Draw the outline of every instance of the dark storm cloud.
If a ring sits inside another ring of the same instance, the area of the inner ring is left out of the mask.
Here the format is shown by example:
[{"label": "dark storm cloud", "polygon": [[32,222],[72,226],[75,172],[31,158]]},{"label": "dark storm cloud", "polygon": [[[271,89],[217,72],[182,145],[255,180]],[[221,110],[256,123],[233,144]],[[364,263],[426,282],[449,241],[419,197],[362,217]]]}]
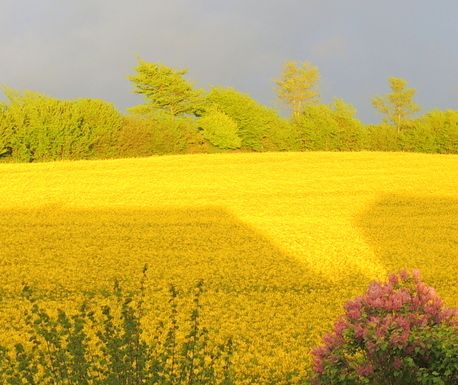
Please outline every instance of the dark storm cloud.
[{"label": "dark storm cloud", "polygon": [[356,105],[362,118],[369,120],[377,119],[370,105],[371,96],[387,92],[387,76],[404,77],[419,90],[417,99],[424,107],[458,108],[458,28],[456,24],[458,4],[455,0],[430,1],[422,0],[385,1],[357,0],[275,0],[226,0],[171,0],[167,1],[149,0],[0,0],[0,82],[19,89],[32,89],[60,97],[98,97],[113,101],[122,109],[141,100],[131,93],[131,86],[127,78],[139,56],[149,61],[158,61],[177,68],[189,68],[189,77],[200,87],[211,85],[230,85],[249,93],[264,103],[276,105],[272,79],[278,76],[283,62],[289,59],[311,61],[319,67],[322,75],[321,89],[326,102],[336,95]]}]

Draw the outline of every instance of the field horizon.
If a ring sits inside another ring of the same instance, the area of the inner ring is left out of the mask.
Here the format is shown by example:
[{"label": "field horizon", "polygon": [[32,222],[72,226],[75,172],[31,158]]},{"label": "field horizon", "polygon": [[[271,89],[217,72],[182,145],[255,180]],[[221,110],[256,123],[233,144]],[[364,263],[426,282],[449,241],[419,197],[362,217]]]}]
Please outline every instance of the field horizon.
[{"label": "field horizon", "polygon": [[157,288],[173,282],[186,291],[199,277],[206,281],[204,321],[215,334],[236,336],[241,350],[235,361],[237,373],[273,378],[279,383],[290,373],[300,374],[308,369],[310,350],[330,327],[347,300],[363,292],[372,279],[385,279],[390,272],[419,268],[425,281],[436,289],[447,305],[458,307],[458,289],[455,283],[458,265],[458,155],[367,152],[325,152],[287,153],[188,154],[119,159],[66,161],[25,164],[0,164],[0,226],[2,245],[0,250],[1,308],[0,312],[1,342],[8,344],[21,339],[17,326],[21,317],[20,283],[27,282],[52,306],[72,306],[84,294],[102,295],[119,278],[127,288],[137,287],[143,264],[150,265],[148,294],[151,301],[161,301]]}]

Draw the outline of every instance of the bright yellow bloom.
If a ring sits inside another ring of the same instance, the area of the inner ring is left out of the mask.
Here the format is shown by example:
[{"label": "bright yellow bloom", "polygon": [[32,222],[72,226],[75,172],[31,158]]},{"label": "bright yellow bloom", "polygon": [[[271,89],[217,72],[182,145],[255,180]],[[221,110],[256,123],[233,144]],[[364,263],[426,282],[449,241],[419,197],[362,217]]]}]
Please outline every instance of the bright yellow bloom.
[{"label": "bright yellow bloom", "polygon": [[363,292],[370,280],[385,277],[387,273],[405,268],[420,268],[426,282],[434,287],[450,306],[458,306],[458,288],[455,283],[458,272],[458,227],[458,156],[363,152],[359,153],[280,153],[193,155],[98,161],[85,161],[27,164],[0,164],[0,306],[0,343],[9,344],[21,339],[20,321],[25,304],[19,297],[22,282],[29,283],[50,307],[74,308],[86,294],[104,296],[117,277],[127,289],[138,287],[143,265],[150,265],[147,292],[148,322],[167,308],[167,283],[174,282],[181,290],[188,290],[200,277],[205,280],[203,320],[219,338],[233,334],[237,345],[235,364],[240,375],[257,375],[266,380],[274,375],[280,384],[286,373],[298,371],[300,376],[307,369],[310,348],[317,344],[349,298]]}]

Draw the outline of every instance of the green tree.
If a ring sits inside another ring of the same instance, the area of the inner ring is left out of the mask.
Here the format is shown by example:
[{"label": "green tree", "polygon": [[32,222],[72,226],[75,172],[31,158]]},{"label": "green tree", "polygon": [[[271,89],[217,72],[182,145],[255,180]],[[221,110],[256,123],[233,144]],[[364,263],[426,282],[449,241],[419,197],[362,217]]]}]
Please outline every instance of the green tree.
[{"label": "green tree", "polygon": [[393,126],[400,132],[402,126],[414,114],[420,110],[419,106],[412,100],[416,92],[415,88],[406,88],[407,83],[404,79],[393,77],[389,78],[390,87],[392,92],[382,96],[372,98],[372,103],[375,108],[385,116],[384,122]]},{"label": "green tree", "polygon": [[317,100],[319,93],[317,89],[317,84],[320,78],[319,69],[308,62],[305,62],[299,65],[297,62],[292,61],[288,61],[284,66],[280,79],[275,80],[278,97],[287,104],[289,105],[295,118],[299,117],[306,105]]},{"label": "green tree", "polygon": [[329,151],[333,150],[346,151],[360,150],[363,145],[363,124],[356,117],[356,109],[351,105],[340,99],[336,99],[332,104],[328,105],[320,104],[307,106],[302,114],[298,118],[294,120],[294,125],[298,128],[300,141],[300,150],[322,150]]},{"label": "green tree", "polygon": [[432,111],[417,119],[411,123],[413,127],[405,132],[405,138],[410,147],[406,146],[403,150],[412,151],[428,152],[451,153],[458,153],[458,111],[449,110],[447,111]]},{"label": "green tree", "polygon": [[386,124],[378,124],[376,125],[367,125],[365,128],[365,141],[364,148],[371,151],[401,151],[400,142],[400,134],[390,126]]},{"label": "green tree", "polygon": [[135,68],[136,74],[128,77],[135,85],[134,92],[143,95],[146,100],[146,104],[132,108],[132,112],[149,112],[157,110],[165,111],[174,116],[193,114],[200,108],[202,100],[201,92],[194,89],[191,83],[184,78],[188,70],[175,70],[159,63],[151,63],[139,60],[137,67]]},{"label": "green tree", "polygon": [[449,110],[447,111],[432,111],[425,116],[426,124],[428,124],[435,135],[437,151],[441,153],[451,153],[458,154],[458,111],[454,110]]},{"label": "green tree", "polygon": [[27,162],[36,161],[64,159],[78,159],[85,158],[115,156],[114,149],[116,132],[121,128],[122,117],[112,104],[97,99],[60,100],[41,94],[29,91],[21,93],[9,89],[4,91],[8,99],[7,104],[0,109],[0,155],[10,155],[14,160]]},{"label": "green tree", "polygon": [[[238,127],[238,134],[241,139],[243,148],[258,151],[265,150],[266,139],[273,138],[275,142],[283,141],[275,138],[277,132],[284,131],[287,127],[279,116],[277,112],[262,105],[255,101],[250,95],[242,93],[232,88],[228,88],[214,87],[208,94],[206,99],[208,108],[212,108],[217,107],[219,111],[224,113],[236,122]],[[273,150],[269,144],[268,149]],[[283,138],[287,134],[282,134]]]},{"label": "green tree", "polygon": [[203,130],[203,135],[210,143],[219,148],[224,149],[233,149],[240,148],[241,144],[241,140],[238,134],[238,128],[237,123],[226,114],[215,109],[210,109],[199,121],[199,125]]}]

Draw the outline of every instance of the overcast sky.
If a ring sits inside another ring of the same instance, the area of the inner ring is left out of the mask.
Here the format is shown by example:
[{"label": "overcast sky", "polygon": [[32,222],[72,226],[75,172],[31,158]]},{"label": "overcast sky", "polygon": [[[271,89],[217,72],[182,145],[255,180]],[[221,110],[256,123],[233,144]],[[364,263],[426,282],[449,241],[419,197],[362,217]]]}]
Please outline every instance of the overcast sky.
[{"label": "overcast sky", "polygon": [[355,105],[361,118],[371,123],[379,118],[370,105],[371,96],[388,92],[387,77],[392,76],[404,77],[417,91],[417,101],[425,108],[458,109],[458,0],[156,0],[0,0],[0,83],[22,90],[31,89],[61,98],[94,97],[112,101],[121,109],[141,102],[141,97],[132,94],[132,86],[127,79],[140,56],[147,61],[160,62],[175,68],[189,68],[188,76],[199,88],[214,85],[232,86],[271,106],[280,106],[273,91],[273,79],[278,76],[285,60],[310,61],[320,68],[322,100],[329,102],[334,97],[340,97]]}]

